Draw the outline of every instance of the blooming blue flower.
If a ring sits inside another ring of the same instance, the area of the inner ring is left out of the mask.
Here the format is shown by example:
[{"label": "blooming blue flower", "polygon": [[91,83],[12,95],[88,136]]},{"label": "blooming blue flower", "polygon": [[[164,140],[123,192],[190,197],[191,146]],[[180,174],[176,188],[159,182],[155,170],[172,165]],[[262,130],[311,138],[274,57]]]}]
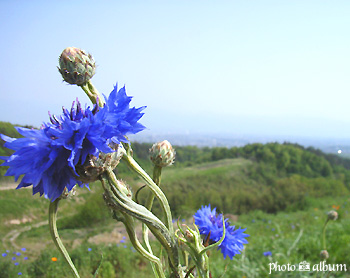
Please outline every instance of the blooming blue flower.
[{"label": "blooming blue flower", "polygon": [[23,252],[26,251],[26,248],[21,248],[21,249]]},{"label": "blooming blue flower", "polygon": [[99,152],[109,153],[115,151],[113,145],[129,141],[124,137],[129,134],[134,134],[146,128],[137,121],[143,116],[142,110],[146,107],[134,108],[129,108],[131,97],[126,96],[125,87],[118,90],[116,85],[108,98],[103,108],[95,105],[92,110],[89,106],[82,110],[79,100],[74,108],[74,101],[70,111],[63,107],[63,114],[58,118],[54,116],[50,117],[50,123],[44,124],[40,130],[17,128],[18,132],[25,137],[17,139],[1,135],[2,140],[6,141],[5,147],[15,150],[14,154],[8,157],[0,157],[4,162],[1,166],[9,166],[5,176],[14,176],[16,181],[20,176],[24,175],[17,189],[33,185],[33,194],[39,193],[44,194],[52,201],[61,196],[66,187],[69,192],[77,184],[82,187],[84,183],[80,179],[75,167],[84,163],[89,155],[98,156]]},{"label": "blooming blue flower", "polygon": [[[207,206],[205,206],[198,210],[194,216],[195,222],[199,229],[200,233],[206,236],[212,242],[217,242],[222,238],[223,234],[223,215],[221,214],[217,215],[215,207],[212,211],[210,204]],[[235,229],[235,226],[230,226],[228,219],[224,219],[225,227],[225,237],[223,241],[219,246],[218,249],[220,249],[225,259],[228,256],[231,260],[236,254],[240,254],[240,251],[244,249],[243,244],[247,244],[249,242],[244,238],[250,236],[244,233],[245,229],[240,229],[242,228]]]},{"label": "blooming blue flower", "polygon": [[91,252],[93,250],[90,248],[88,248],[88,252]]},{"label": "blooming blue flower", "polygon": [[272,256],[272,252],[270,251],[266,251],[268,252],[264,252],[263,255],[266,256]]},{"label": "blooming blue flower", "polygon": [[19,262],[15,262],[14,264],[15,266],[19,265]]},{"label": "blooming blue flower", "polygon": [[2,256],[5,257],[7,256],[7,253],[2,253]]}]

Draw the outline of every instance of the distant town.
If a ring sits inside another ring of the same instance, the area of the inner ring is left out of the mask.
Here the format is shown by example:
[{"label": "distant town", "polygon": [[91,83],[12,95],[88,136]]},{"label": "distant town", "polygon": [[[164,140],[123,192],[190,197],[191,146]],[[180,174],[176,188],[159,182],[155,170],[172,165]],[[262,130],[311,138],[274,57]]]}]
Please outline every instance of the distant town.
[{"label": "distant town", "polygon": [[313,137],[283,136],[244,135],[224,134],[219,134],[189,133],[185,134],[175,133],[153,133],[150,131],[144,131],[136,135],[130,136],[130,140],[145,143],[153,143],[159,141],[166,140],[170,141],[173,145],[181,146],[192,145],[200,147],[229,147],[238,146],[238,147],[253,143],[260,143],[277,142],[281,143],[285,142],[294,143],[307,147],[313,147],[327,153],[338,154],[346,157],[350,157],[350,138],[323,138]]}]

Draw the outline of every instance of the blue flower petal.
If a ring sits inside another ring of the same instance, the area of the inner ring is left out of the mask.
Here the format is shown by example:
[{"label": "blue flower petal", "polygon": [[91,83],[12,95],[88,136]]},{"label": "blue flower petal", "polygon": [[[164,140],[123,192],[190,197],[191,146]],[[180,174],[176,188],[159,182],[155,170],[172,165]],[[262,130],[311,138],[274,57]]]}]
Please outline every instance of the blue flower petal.
[{"label": "blue flower petal", "polygon": [[[223,234],[223,215],[216,213],[216,207],[212,210],[210,205],[203,207],[199,210],[198,210],[194,216],[195,222],[199,229],[200,233],[208,237],[211,241],[216,242],[222,238]],[[230,226],[228,219],[224,219],[225,227],[225,237],[221,244],[220,244],[218,248],[223,254],[224,258],[228,257],[232,260],[235,255],[240,253],[240,251],[244,248],[243,244],[247,244],[249,242],[244,238],[250,236],[244,233],[245,229],[240,229],[242,228],[235,229],[235,226]]]},{"label": "blue flower petal", "polygon": [[23,175],[22,179],[17,188],[33,185],[33,194],[45,195],[52,201],[60,197],[64,189],[70,190],[77,184],[83,187],[83,183],[78,180],[75,168],[78,164],[84,164],[89,155],[98,156],[99,152],[109,153],[115,151],[108,145],[112,143],[128,142],[125,136],[129,134],[134,134],[146,128],[138,122],[143,115],[142,110],[146,107],[134,108],[129,107],[132,98],[126,95],[125,87],[118,90],[116,85],[108,98],[104,107],[100,108],[96,106],[92,109],[88,107],[82,109],[78,100],[74,102],[70,111],[64,108],[61,117],[50,116],[50,123],[45,123],[40,130],[17,127],[18,132],[25,138],[12,138],[0,134],[1,138],[6,142],[4,146],[16,152],[10,156],[1,156],[0,159],[6,161],[1,165],[9,167],[5,175],[14,177],[16,181]]}]

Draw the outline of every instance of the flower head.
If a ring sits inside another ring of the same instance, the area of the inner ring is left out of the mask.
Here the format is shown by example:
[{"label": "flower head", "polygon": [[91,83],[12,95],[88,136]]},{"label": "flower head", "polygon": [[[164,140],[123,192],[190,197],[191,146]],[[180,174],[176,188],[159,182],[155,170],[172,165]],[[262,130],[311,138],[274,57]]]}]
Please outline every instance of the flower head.
[{"label": "flower head", "polygon": [[322,250],[320,253],[320,258],[323,260],[327,260],[329,258],[329,254],[327,250]]},{"label": "flower head", "polygon": [[332,210],[333,211],[329,211],[328,214],[328,219],[331,220],[336,220],[338,217],[338,213],[336,211]]},{"label": "flower head", "polygon": [[267,257],[268,256],[272,256],[272,252],[270,251],[265,251],[267,252],[263,252],[263,255]]},{"label": "flower head", "polygon": [[195,222],[199,229],[200,233],[206,236],[210,241],[214,242],[218,242],[222,238],[223,234],[223,221],[225,225],[225,237],[221,244],[219,245],[218,249],[220,249],[225,259],[227,255],[231,260],[236,254],[240,254],[240,251],[244,249],[243,244],[247,244],[249,242],[244,238],[250,236],[244,233],[245,229],[240,228],[236,229],[235,226],[230,226],[228,219],[223,220],[223,215],[221,214],[217,215],[215,207],[212,211],[210,204],[207,206],[205,206],[198,210],[194,216]]},{"label": "flower head", "polygon": [[68,47],[64,49],[59,58],[59,65],[58,69],[62,76],[65,81],[70,84],[83,85],[92,78],[95,73],[95,68],[96,68],[94,59],[91,54],[86,53],[85,51],[75,47]]},{"label": "flower head", "polygon": [[176,153],[171,144],[166,140],[164,140],[164,141],[153,144],[152,148],[150,150],[150,158],[154,165],[161,167],[164,167],[172,165],[174,161]]},{"label": "flower head", "polygon": [[44,194],[53,201],[62,195],[66,187],[69,192],[77,184],[81,186],[90,181],[85,179],[79,179],[80,173],[76,170],[92,157],[99,157],[99,153],[113,153],[121,142],[128,142],[125,136],[139,132],[145,128],[138,121],[142,116],[144,107],[130,109],[129,104],[132,98],[127,96],[124,87],[118,91],[116,85],[109,97],[105,106],[100,109],[97,105],[92,109],[88,107],[82,109],[78,100],[75,106],[74,101],[70,111],[64,108],[61,117],[50,116],[50,123],[44,124],[40,130],[17,128],[18,132],[25,138],[14,139],[1,134],[2,139],[6,142],[4,146],[16,152],[8,157],[0,157],[4,162],[1,166],[9,166],[5,176],[14,176],[16,181],[20,176],[24,175],[17,188],[33,185],[33,194],[37,193]]}]

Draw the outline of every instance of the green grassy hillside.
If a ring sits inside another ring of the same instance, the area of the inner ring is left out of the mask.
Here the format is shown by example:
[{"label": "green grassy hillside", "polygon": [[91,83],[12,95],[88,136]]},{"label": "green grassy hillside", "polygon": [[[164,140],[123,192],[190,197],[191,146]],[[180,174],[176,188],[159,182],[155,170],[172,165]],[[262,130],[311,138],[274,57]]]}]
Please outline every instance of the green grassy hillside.
[{"label": "green grassy hillside", "polygon": [[[321,242],[322,230],[328,210],[337,209],[340,219],[329,224],[326,235],[327,239],[327,248],[330,254],[329,263],[348,263],[350,259],[349,251],[350,243],[349,161],[323,153],[314,149],[306,149],[298,145],[270,143],[272,144],[253,144],[240,148],[211,148],[177,147],[177,159],[173,166],[163,169],[161,188],[168,197],[174,218],[181,217],[181,222],[192,225],[192,215],[203,205],[211,204],[232,220],[234,225],[247,228],[249,242],[243,254],[236,257],[233,261],[223,260],[220,252],[212,251],[210,255],[212,264],[211,268],[213,277],[220,277],[226,267],[226,277],[287,277],[286,273],[280,271],[268,276],[270,261],[277,261],[281,264],[296,264],[305,260],[313,264],[319,263],[319,253],[322,248]],[[76,196],[72,199],[60,203],[58,225],[60,233],[82,278],[91,278],[103,254],[104,259],[99,278],[124,277],[152,277],[151,269],[148,263],[133,249],[121,224],[112,219],[109,211],[102,198],[102,189],[99,183],[90,184],[91,191],[78,187]],[[0,276],[5,278],[10,277],[17,277],[20,271],[22,277],[55,278],[69,276],[62,257],[52,244],[47,224],[47,212],[49,201],[43,197],[32,196],[31,188],[18,190],[10,189],[0,190],[0,248],[5,255],[0,257]],[[132,143],[135,157],[148,173],[152,173],[152,165],[148,158],[149,144]],[[132,188],[134,193],[143,185],[142,181],[121,162],[117,167],[118,177],[126,181]],[[350,277],[344,272],[323,274],[322,273],[288,273],[288,277]],[[148,194],[147,189],[142,189],[139,195],[141,204]],[[5,124],[6,128],[3,132],[15,132],[11,136],[18,136],[10,124]],[[161,217],[159,205],[155,200],[154,212]],[[267,251],[272,251],[272,257],[266,257],[262,254]],[[5,183],[0,180],[0,189]],[[14,256],[19,265],[13,263]],[[56,263],[50,258],[57,258]]]}]

